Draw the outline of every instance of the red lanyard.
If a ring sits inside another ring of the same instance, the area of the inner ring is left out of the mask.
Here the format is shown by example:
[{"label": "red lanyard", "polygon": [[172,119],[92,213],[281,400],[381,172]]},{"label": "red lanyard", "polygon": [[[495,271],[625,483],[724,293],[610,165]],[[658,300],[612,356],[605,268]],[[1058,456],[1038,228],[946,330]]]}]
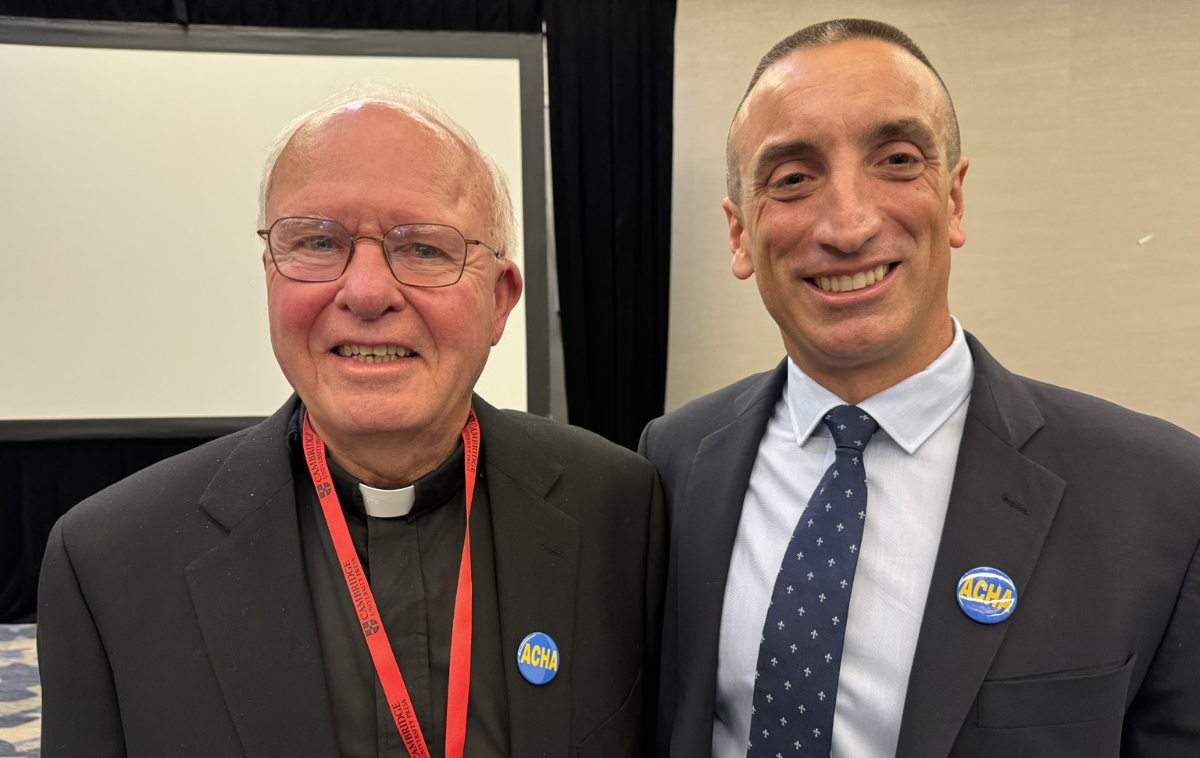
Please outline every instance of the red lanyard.
[{"label": "red lanyard", "polygon": [[[344,516],[325,459],[325,444],[312,428],[306,412],[304,419],[303,440],[305,457],[329,529],[346,585],[357,613],[361,628],[399,733],[411,758],[429,758],[430,754],[368,583],[347,528]],[[462,433],[465,456],[465,474],[466,528],[456,596],[451,643],[446,731],[446,758],[461,758],[464,750],[471,661],[472,617],[472,589],[469,524],[479,454],[480,432],[475,414],[472,410]]]}]

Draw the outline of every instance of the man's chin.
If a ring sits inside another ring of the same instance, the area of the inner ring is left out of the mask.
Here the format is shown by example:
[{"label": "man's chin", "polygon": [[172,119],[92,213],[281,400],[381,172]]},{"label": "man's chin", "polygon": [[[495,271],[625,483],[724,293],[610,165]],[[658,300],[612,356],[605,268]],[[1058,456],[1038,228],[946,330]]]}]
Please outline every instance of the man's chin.
[{"label": "man's chin", "polygon": [[428,427],[433,421],[412,403],[398,403],[392,397],[391,401],[365,402],[350,404],[308,406],[310,417],[319,433],[323,430],[342,439],[367,438],[391,435],[411,435]]},{"label": "man's chin", "polygon": [[841,368],[849,368],[878,362],[899,351],[900,336],[884,326],[861,323],[841,325],[812,335],[803,342],[795,341],[800,347],[799,351],[809,362]]}]

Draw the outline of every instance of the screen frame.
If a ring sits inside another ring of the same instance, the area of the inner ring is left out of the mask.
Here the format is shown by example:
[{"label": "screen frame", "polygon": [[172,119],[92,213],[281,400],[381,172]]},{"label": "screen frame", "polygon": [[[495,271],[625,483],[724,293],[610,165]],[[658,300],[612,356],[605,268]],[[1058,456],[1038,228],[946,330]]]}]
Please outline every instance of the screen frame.
[{"label": "screen frame", "polygon": [[[525,33],[298,29],[44,19],[0,16],[0,44],[194,52],[311,55],[515,59],[519,64],[523,216],[521,220],[526,332],[527,410],[543,417],[550,414],[550,373],[547,204],[545,157],[543,43],[541,35]],[[264,417],[191,417],[27,420],[0,420],[0,442],[60,439],[175,438],[226,435],[262,421]]]}]

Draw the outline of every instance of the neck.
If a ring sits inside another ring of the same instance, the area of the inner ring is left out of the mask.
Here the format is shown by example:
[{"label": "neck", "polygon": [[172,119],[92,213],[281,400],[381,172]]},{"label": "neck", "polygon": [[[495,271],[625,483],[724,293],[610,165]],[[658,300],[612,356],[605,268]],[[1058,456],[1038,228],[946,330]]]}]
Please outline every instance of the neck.
[{"label": "neck", "polygon": [[902,351],[900,359],[890,356],[879,358],[858,359],[841,364],[814,360],[790,343],[786,345],[789,356],[807,376],[848,404],[855,405],[891,387],[924,370],[944,352],[953,341],[954,333],[953,323],[947,315],[945,326],[910,350]]},{"label": "neck", "polygon": [[325,443],[327,452],[345,471],[371,487],[386,489],[408,486],[443,463],[456,450],[466,419],[465,415],[460,424],[437,429],[426,429],[416,433],[384,433],[364,435],[339,435],[336,431],[320,426],[310,415],[310,424]]}]

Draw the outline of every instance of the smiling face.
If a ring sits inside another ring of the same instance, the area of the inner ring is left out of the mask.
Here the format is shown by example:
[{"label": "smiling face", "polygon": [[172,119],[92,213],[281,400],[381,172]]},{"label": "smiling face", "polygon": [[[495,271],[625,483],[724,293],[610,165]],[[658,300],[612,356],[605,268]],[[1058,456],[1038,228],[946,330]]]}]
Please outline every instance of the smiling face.
[{"label": "smiling face", "polygon": [[768,69],[746,101],[730,135],[740,157],[741,198],[725,200],[735,276],[744,279],[754,275],[766,308],[780,327],[788,353],[805,372],[850,402],[856,402],[926,368],[953,339],[948,300],[950,249],[964,244],[962,182],[968,165],[965,158],[952,168],[945,165],[946,126],[943,93],[935,76],[905,50],[875,40],[854,40],[797,52]]},{"label": "smiling face", "polygon": [[[284,374],[305,403],[314,427],[323,438],[359,442],[383,435],[437,439],[458,433],[467,417],[471,393],[492,347],[500,340],[508,315],[521,295],[522,281],[515,263],[499,260],[484,246],[470,245],[462,278],[451,287],[421,288],[399,284],[391,273],[378,241],[358,240],[348,268],[338,280],[320,283],[298,282],[280,276],[264,250],[272,347]],[[487,240],[491,210],[483,199],[484,167],[456,139],[438,127],[379,104],[346,108],[327,120],[298,130],[276,163],[266,204],[267,224],[283,217],[318,217],[337,221],[352,234],[381,237],[399,223],[431,223],[453,226],[467,238]]]}]

